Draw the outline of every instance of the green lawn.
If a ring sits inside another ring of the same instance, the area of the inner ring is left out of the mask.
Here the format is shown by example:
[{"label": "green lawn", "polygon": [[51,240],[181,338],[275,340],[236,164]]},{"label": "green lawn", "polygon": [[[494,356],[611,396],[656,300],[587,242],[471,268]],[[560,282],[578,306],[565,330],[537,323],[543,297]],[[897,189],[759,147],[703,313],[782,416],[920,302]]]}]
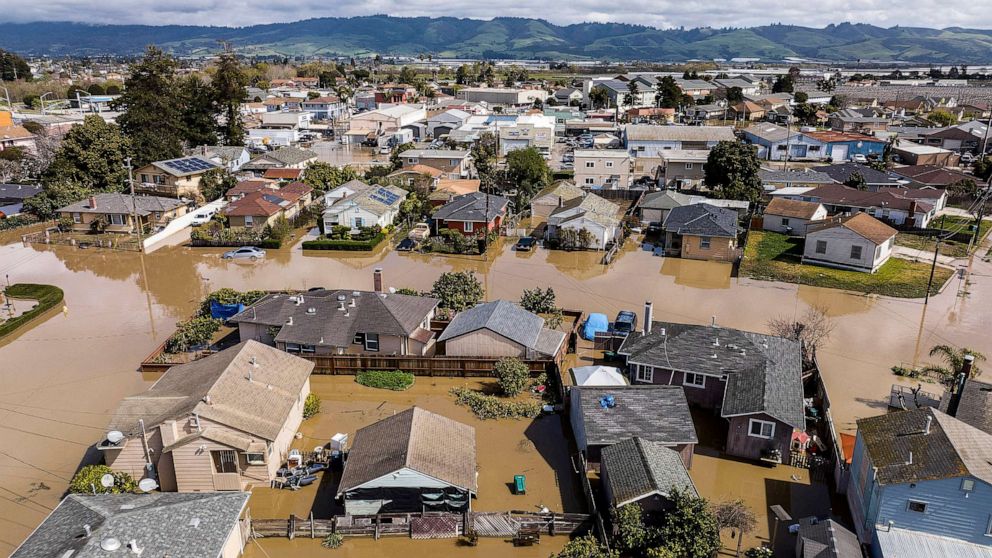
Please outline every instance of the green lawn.
[{"label": "green lawn", "polygon": [[[895,242],[897,245],[919,250],[928,251],[932,251],[935,244],[935,238],[905,233],[898,233]],[[940,254],[956,258],[963,258],[968,256],[968,244],[949,240],[941,243],[940,248]]]},{"label": "green lawn", "polygon": [[[893,257],[874,274],[836,269],[801,263],[803,240],[791,238],[785,235],[764,231],[751,231],[740,270],[741,275],[756,279],[787,282],[904,298],[921,298],[925,296],[931,266]],[[935,293],[954,272],[949,269],[937,267],[931,293]]]},{"label": "green lawn", "polygon": [[64,296],[63,291],[58,287],[40,284],[18,284],[12,285],[4,291],[6,296],[17,299],[29,299],[38,301],[38,305],[29,311],[15,318],[0,324],[0,338],[4,337],[61,302]]},{"label": "green lawn", "polygon": [[[970,226],[974,223],[974,219],[963,217],[947,215],[933,219],[928,228],[933,229],[949,231],[956,231],[960,229],[962,232],[967,233],[971,231]],[[979,240],[984,239],[989,233],[992,228],[992,220],[987,219],[983,219],[980,228]]]}]

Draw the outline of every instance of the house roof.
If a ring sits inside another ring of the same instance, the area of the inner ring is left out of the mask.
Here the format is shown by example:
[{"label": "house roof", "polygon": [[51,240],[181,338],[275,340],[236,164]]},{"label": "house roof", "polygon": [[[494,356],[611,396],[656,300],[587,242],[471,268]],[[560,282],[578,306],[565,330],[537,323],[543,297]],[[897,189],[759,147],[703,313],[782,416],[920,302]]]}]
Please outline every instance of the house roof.
[{"label": "house roof", "polygon": [[841,163],[816,167],[814,171],[826,174],[836,182],[842,184],[846,182],[856,173],[860,174],[864,179],[866,184],[873,185],[899,185],[899,179],[885,172],[879,171],[868,166],[856,163]]},{"label": "house roof", "polygon": [[750,125],[744,129],[745,133],[749,134],[771,143],[784,141],[788,138],[799,138],[804,134],[795,130],[788,131],[786,127],[779,126],[773,123],[761,122]]},{"label": "house roof", "polygon": [[893,526],[888,528],[877,528],[876,531],[880,555],[902,558],[992,558],[992,547],[987,545],[975,544],[955,538],[941,536],[920,531],[898,528]]},{"label": "house roof", "polygon": [[[185,204],[178,199],[154,196],[132,196],[119,193],[99,193],[92,196],[59,209],[58,212],[73,213],[113,214],[129,214],[135,212],[140,216],[146,216],[153,212],[165,212],[173,210]],[[95,206],[91,206],[91,197],[96,201]]]},{"label": "house roof", "polygon": [[[190,363],[171,367],[153,386],[143,393],[122,400],[108,427],[131,437],[140,433],[139,420],[143,418],[147,427],[172,419],[181,419],[194,414],[245,433],[245,441],[253,436],[273,442],[285,424],[313,367],[313,363],[253,340],[249,340]],[[265,408],[265,413],[256,412]]]},{"label": "house roof", "polygon": [[449,193],[456,196],[479,191],[481,186],[481,180],[477,179],[439,179],[435,188],[435,192],[441,191]]},{"label": "house roof", "polygon": [[818,203],[794,200],[776,197],[768,205],[765,209],[765,215],[774,215],[792,218],[811,220],[822,206]]},{"label": "house roof", "polygon": [[683,463],[679,453],[659,443],[636,437],[625,439],[602,450],[601,457],[601,468],[607,471],[606,477],[613,496],[612,506],[619,507],[655,493],[666,497],[675,491],[685,491],[694,497],[699,495]]},{"label": "house roof", "polygon": [[662,126],[647,124],[628,124],[625,128],[626,137],[628,141],[676,141],[701,142],[736,141],[733,126]]},{"label": "house roof", "polygon": [[439,149],[435,150],[427,149],[411,149],[401,153],[399,157],[408,158],[413,157],[431,159],[463,159],[469,156],[470,151],[464,150],[443,150]]},{"label": "house roof", "polygon": [[876,478],[880,484],[899,484],[959,477],[970,475],[992,485],[992,435],[938,410],[925,407],[918,409],[903,411],[857,420],[858,433],[876,471]]},{"label": "house roof", "polygon": [[[101,548],[101,544],[113,538],[121,544],[120,554],[131,554],[127,546],[132,539],[148,556],[169,556],[173,558],[196,558],[221,555],[230,534],[237,526],[250,494],[242,492],[212,492],[208,493],[176,493],[68,495],[12,554],[13,558],[49,558],[53,557],[100,558],[111,553]],[[89,525],[91,535],[87,537],[84,525]]]},{"label": "house roof", "polygon": [[[230,319],[233,323],[249,323],[279,327],[281,331],[275,336],[276,341],[312,345],[325,345],[335,347],[347,347],[351,345],[356,333],[377,333],[381,335],[408,336],[415,334],[437,305],[439,300],[430,297],[348,290],[312,290],[299,295],[269,294]],[[342,302],[346,310],[339,310]],[[292,316],[292,326],[287,323]]]},{"label": "house roof", "polygon": [[619,350],[629,362],[662,369],[698,373],[716,377],[727,377],[721,413],[725,417],[763,413],[796,428],[802,428],[805,424],[803,400],[801,348],[797,342],[784,338],[722,327],[705,326],[655,321],[649,334],[635,334],[627,337]]},{"label": "house roof", "polygon": [[891,169],[893,173],[911,180],[916,183],[929,186],[944,187],[962,180],[975,180],[974,176],[965,174],[957,171],[931,165],[916,165]]},{"label": "house roof", "polygon": [[738,215],[736,211],[719,207],[705,203],[699,203],[690,205],[674,207],[669,213],[664,225],[665,231],[683,235],[726,237],[736,237],[738,233]]},{"label": "house roof", "polygon": [[473,492],[477,492],[475,428],[417,407],[413,407],[360,429],[355,435],[338,489],[339,496],[348,491],[403,468],[408,468],[448,484]]},{"label": "house roof", "polygon": [[843,227],[852,231],[877,245],[884,243],[897,234],[896,230],[888,225],[863,212],[859,212],[852,216],[842,217],[819,223],[811,224],[807,230],[807,238],[814,236],[817,232],[838,227]]},{"label": "house roof", "polygon": [[22,201],[39,193],[43,190],[40,185],[12,184],[0,184],[0,200],[18,200]]},{"label": "house roof", "polygon": [[432,218],[436,220],[466,221],[475,222],[489,222],[496,218],[505,214],[509,203],[509,199],[499,196],[491,195],[480,192],[472,192],[454,198],[443,206],[439,208],[433,213]]},{"label": "house roof", "polygon": [[[818,187],[803,194],[806,197],[813,198],[827,205],[832,205],[867,208],[872,207],[910,211],[916,203],[915,210],[919,212],[927,212],[933,209],[932,204],[916,199],[922,191],[902,188],[880,188],[876,191],[860,190],[841,184],[833,184]],[[933,199],[940,196],[933,196],[929,193],[924,193],[924,199]]]},{"label": "house roof", "polygon": [[241,146],[203,146],[196,149],[203,151],[203,156],[213,158],[218,158],[225,162],[236,160],[246,153],[245,147]]},{"label": "house roof", "polygon": [[277,214],[289,205],[289,201],[279,195],[278,190],[270,189],[265,189],[247,193],[242,197],[229,203],[222,211],[223,215],[234,216],[270,217]]},{"label": "house roof", "polygon": [[255,179],[238,181],[235,186],[228,190],[225,194],[226,197],[236,197],[240,195],[263,190],[273,190],[278,189],[278,183],[269,180]]},{"label": "house roof", "polygon": [[270,168],[265,170],[263,177],[273,179],[298,179],[301,175],[303,171],[302,169],[288,168]]},{"label": "house roof", "polygon": [[548,196],[555,198],[560,198],[565,201],[585,196],[585,192],[581,187],[577,186],[574,182],[566,180],[562,180],[544,188],[533,197],[532,201]]},{"label": "house roof", "polygon": [[525,347],[552,356],[557,354],[565,335],[563,332],[551,330],[544,328],[545,319],[503,299],[481,304],[457,314],[442,333],[438,340],[444,341],[480,330],[486,329]]},{"label": "house roof", "polygon": [[356,192],[337,200],[324,211],[331,214],[339,212],[343,208],[348,207],[353,204],[368,212],[378,216],[384,215],[391,211],[398,211],[401,205],[408,195],[407,191],[395,186],[370,185],[354,180],[355,184],[349,183],[349,187]]},{"label": "house roof", "polygon": [[884,140],[871,136],[856,133],[835,131],[813,131],[811,132],[803,132],[804,135],[825,143],[860,142],[881,143],[885,143]]},{"label": "house roof", "polygon": [[[621,208],[611,201],[591,193],[587,193],[583,198],[576,198],[566,201],[559,207],[554,209],[549,216],[549,222],[560,225],[575,219],[585,218],[600,224],[605,227],[612,227],[617,225],[620,220],[619,214]],[[572,216],[561,216],[569,212],[573,212]]]},{"label": "house roof", "polygon": [[[626,438],[637,437],[666,445],[695,444],[698,440],[682,386],[654,385],[634,385],[630,386],[572,386],[571,393],[572,406],[576,404],[579,418],[583,422],[587,445],[612,445]],[[615,406],[603,408],[601,397],[613,395]]]},{"label": "house roof", "polygon": [[285,166],[301,164],[317,157],[317,153],[311,150],[292,147],[283,147],[264,154],[250,162],[254,163],[260,159],[268,159]]},{"label": "house roof", "polygon": [[[964,422],[987,433],[992,435],[992,383],[983,382],[973,379],[968,379],[963,389],[955,418]],[[947,413],[947,405],[952,397],[948,392],[941,400],[941,410]]]},{"label": "house roof", "polygon": [[412,173],[428,175],[433,178],[437,178],[445,174],[442,170],[422,164],[417,164],[410,166],[401,168],[388,175],[388,177],[398,176],[399,175]]},{"label": "house roof", "polygon": [[803,553],[796,558],[863,558],[860,542],[855,534],[832,519],[820,520],[813,518],[800,519],[798,537],[803,540]]},{"label": "house roof", "polygon": [[787,170],[783,170],[765,169],[763,168],[759,170],[759,176],[763,183],[793,183],[818,184],[831,184],[835,182],[831,176],[825,173],[810,169],[799,170],[795,169]]}]

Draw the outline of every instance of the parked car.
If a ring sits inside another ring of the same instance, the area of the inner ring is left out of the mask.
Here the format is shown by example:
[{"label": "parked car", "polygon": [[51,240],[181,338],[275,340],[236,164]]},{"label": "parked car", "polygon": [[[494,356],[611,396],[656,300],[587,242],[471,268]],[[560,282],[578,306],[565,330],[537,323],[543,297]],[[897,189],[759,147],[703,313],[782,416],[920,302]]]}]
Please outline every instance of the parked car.
[{"label": "parked car", "polygon": [[523,237],[518,240],[514,247],[515,250],[520,251],[530,251],[537,245],[537,240],[533,237]]},{"label": "parked car", "polygon": [[406,238],[399,242],[395,249],[398,251],[411,251],[416,247],[416,242],[410,238]]},{"label": "parked car", "polygon": [[862,154],[856,154],[852,156],[852,161],[856,163],[860,163],[864,164],[868,161],[866,156]]},{"label": "parked car", "polygon": [[191,224],[194,226],[200,226],[205,224],[209,222],[215,214],[216,210],[211,209],[209,210],[204,210],[194,214]]},{"label": "parked car", "polygon": [[975,159],[974,155],[970,152],[964,152],[960,157],[960,161],[965,164],[969,164],[973,162]]},{"label": "parked car", "polygon": [[615,320],[613,326],[614,331],[618,333],[625,334],[631,333],[636,329],[637,323],[637,317],[635,313],[631,311],[620,311]]},{"label": "parked car", "polygon": [[408,234],[408,238],[412,239],[416,241],[422,241],[426,239],[430,236],[430,229],[428,223],[416,223]]},{"label": "parked car", "polygon": [[379,154],[389,154],[393,151],[392,150],[389,146],[381,146],[379,150]]},{"label": "parked car", "polygon": [[249,259],[253,261],[265,257],[266,253],[263,249],[251,246],[247,246],[226,252],[223,255],[223,259]]}]

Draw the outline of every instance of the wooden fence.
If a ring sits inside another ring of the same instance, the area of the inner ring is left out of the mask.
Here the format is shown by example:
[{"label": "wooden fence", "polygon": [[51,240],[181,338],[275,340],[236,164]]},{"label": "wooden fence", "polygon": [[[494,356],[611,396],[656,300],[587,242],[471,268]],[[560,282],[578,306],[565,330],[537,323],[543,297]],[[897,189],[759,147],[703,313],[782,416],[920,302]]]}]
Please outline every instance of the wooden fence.
[{"label": "wooden fence", "polygon": [[302,518],[292,515],[285,519],[248,519],[249,526],[248,530],[252,537],[323,538],[330,534],[335,533],[345,536],[380,538],[386,536],[404,536],[416,539],[453,538],[463,535],[471,535],[481,537],[516,537],[519,533],[557,535],[571,535],[587,531],[592,525],[592,516],[586,514],[510,512],[470,512],[464,513],[434,512],[353,516],[335,516],[329,519]]},{"label": "wooden fence", "polygon": [[[315,363],[314,374],[338,375],[354,375],[359,372],[369,370],[401,370],[419,376],[446,377],[491,377],[494,366],[501,359],[495,358],[479,358],[436,356],[430,357],[357,354],[345,354],[343,355],[298,355]],[[555,363],[551,360],[524,360],[532,375],[548,372],[548,366]]]}]

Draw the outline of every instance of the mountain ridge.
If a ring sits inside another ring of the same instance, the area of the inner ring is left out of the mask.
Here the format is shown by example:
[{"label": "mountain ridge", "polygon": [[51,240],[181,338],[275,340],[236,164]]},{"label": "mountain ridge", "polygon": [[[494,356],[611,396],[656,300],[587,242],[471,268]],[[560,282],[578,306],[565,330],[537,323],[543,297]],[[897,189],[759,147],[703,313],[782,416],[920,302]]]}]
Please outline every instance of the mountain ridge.
[{"label": "mountain ridge", "polygon": [[60,22],[0,23],[0,47],[27,55],[134,55],[151,43],[179,55],[211,54],[219,50],[219,41],[226,41],[243,54],[293,56],[382,54],[415,56],[429,53],[439,57],[571,59],[669,61],[753,58],[768,60],[800,58],[837,62],[865,61],[958,64],[992,63],[992,31],[957,27],[941,29],[896,26],[885,28],[868,24],[846,22],[818,28],[781,24],[744,28],[684,28],[662,29],[627,23],[580,23],[557,25],[542,19],[507,17],[488,20],[448,17],[398,17],[374,15],[344,18],[329,17],[237,27],[168,25],[162,26]]}]

